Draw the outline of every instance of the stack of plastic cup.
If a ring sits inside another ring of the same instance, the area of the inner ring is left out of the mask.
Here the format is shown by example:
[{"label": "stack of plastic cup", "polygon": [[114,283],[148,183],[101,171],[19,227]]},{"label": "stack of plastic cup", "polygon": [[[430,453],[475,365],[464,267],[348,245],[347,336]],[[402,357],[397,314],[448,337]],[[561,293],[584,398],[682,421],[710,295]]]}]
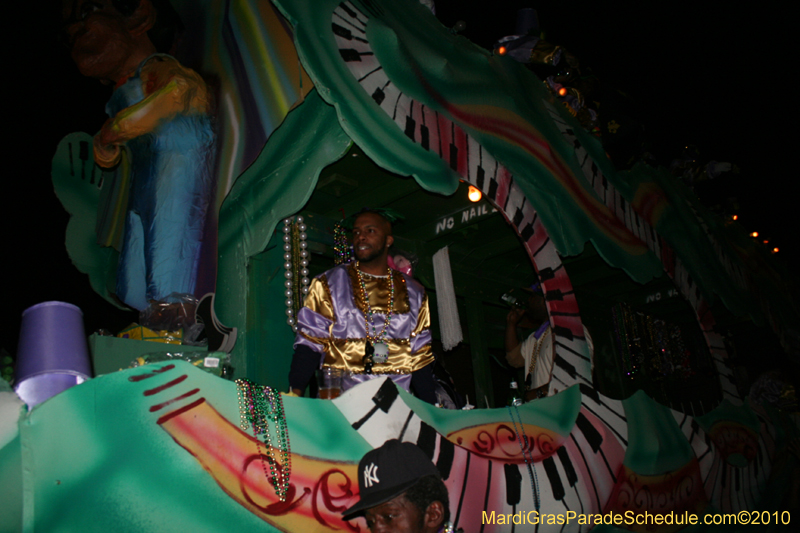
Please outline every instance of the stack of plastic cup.
[{"label": "stack of plastic cup", "polygon": [[23,311],[17,358],[17,382],[14,388],[22,400],[31,408],[69,388],[85,381],[91,377],[91,366],[83,323],[83,312],[76,306],[64,302],[52,301],[35,305]]}]

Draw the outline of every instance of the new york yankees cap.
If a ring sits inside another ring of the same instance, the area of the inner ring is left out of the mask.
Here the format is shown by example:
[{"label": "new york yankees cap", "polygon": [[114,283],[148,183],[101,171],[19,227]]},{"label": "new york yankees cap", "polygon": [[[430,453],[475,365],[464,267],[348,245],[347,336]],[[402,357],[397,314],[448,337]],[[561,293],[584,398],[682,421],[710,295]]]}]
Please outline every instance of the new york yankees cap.
[{"label": "new york yankees cap", "polygon": [[366,453],[359,463],[358,470],[359,491],[360,501],[343,512],[343,518],[348,520],[368,509],[386,502],[405,492],[419,481],[423,476],[432,475],[440,477],[439,471],[423,451],[413,443],[393,439],[386,442],[381,446]]}]

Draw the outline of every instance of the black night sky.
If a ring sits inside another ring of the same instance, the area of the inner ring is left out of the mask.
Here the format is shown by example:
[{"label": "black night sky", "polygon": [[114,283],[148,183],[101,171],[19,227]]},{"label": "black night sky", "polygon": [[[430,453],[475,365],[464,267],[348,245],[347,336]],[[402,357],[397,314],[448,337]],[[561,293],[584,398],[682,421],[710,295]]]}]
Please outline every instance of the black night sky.
[{"label": "black night sky", "polygon": [[[571,2],[471,1],[436,1],[439,20],[450,28],[460,19],[468,24],[462,34],[488,49],[496,39],[514,32],[515,12],[522,7],[536,7],[547,41],[563,46],[598,77],[608,94],[624,93],[623,106],[644,126],[644,136],[659,163],[666,166],[687,145],[697,146],[700,161],[730,161],[741,169],[739,174],[705,183],[697,190],[707,205],[726,202],[727,197],[738,198],[740,222],[750,231],[756,230],[781,249],[779,256],[792,267],[800,265],[800,246],[795,231],[792,187],[797,117],[790,78],[792,44],[789,18],[772,0],[737,9],[713,7],[725,4],[706,2],[612,2]],[[79,75],[58,38],[60,2],[17,4],[7,24],[21,36],[6,44],[5,83],[6,124],[12,139],[4,143],[3,155],[7,162],[2,197],[4,259],[9,266],[3,278],[3,315],[1,347],[15,353],[21,312],[28,307],[45,300],[63,300],[82,307],[88,332],[104,327],[115,332],[137,318],[135,313],[116,310],[93,292],[86,277],[73,268],[63,245],[68,216],[54,194],[50,178],[50,162],[60,138],[74,131],[96,132],[105,120],[103,108],[110,90]]]}]

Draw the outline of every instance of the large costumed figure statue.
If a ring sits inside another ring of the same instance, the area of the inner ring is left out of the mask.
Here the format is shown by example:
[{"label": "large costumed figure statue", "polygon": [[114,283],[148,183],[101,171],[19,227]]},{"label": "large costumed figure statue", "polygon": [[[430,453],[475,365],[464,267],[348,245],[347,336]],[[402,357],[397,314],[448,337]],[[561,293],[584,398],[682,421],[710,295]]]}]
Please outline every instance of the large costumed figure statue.
[{"label": "large costumed figure statue", "polygon": [[176,18],[169,4],[162,2],[156,8],[150,0],[102,0],[98,1],[64,1],[63,14],[72,57],[82,74],[116,86],[106,108],[109,118],[93,139],[94,161],[104,169],[129,164],[129,195],[116,282],[116,295],[125,304],[141,310],[148,305],[148,300],[161,300],[173,292],[194,293],[206,214],[211,203],[214,136],[210,111],[210,94],[203,79],[194,71],[181,65],[174,57],[159,53],[150,34],[170,33],[168,26]]}]

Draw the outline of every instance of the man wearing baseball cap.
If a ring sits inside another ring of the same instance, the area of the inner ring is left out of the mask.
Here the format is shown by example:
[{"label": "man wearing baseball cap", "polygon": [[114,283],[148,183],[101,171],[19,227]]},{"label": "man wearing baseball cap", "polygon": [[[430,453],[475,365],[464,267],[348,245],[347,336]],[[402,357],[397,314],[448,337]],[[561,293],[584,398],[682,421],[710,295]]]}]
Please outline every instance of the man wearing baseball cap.
[{"label": "man wearing baseball cap", "polygon": [[358,474],[360,501],[345,511],[342,516],[347,520],[363,515],[371,532],[396,533],[426,533],[453,532],[449,522],[450,513],[448,492],[437,469],[423,451],[414,444],[393,439],[366,453],[359,463]]}]

